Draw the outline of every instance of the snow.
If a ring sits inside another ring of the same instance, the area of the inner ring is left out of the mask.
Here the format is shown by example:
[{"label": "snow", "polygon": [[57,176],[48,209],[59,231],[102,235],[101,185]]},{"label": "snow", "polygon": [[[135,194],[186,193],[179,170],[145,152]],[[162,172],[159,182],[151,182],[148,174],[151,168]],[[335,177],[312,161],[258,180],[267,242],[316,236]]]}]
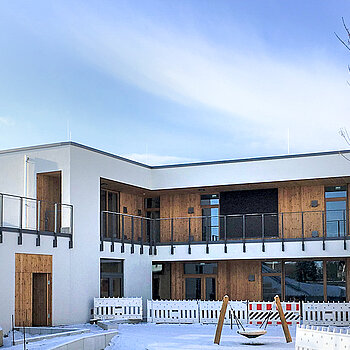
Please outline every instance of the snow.
[{"label": "snow", "polygon": [[[216,327],[216,325],[184,325],[154,324],[150,323],[146,324],[125,324],[118,326],[119,334],[113,338],[111,343],[106,350],[169,350],[195,350],[200,349],[207,350],[246,349],[252,349],[259,345],[259,349],[264,350],[289,349],[294,349],[294,343],[286,343],[281,326],[268,326],[266,335],[253,339],[248,339],[237,334],[237,328],[234,326],[232,331],[229,326],[224,326],[222,334],[221,341],[219,346],[213,343]],[[294,342],[296,329],[295,326],[291,326],[290,329]]]}]

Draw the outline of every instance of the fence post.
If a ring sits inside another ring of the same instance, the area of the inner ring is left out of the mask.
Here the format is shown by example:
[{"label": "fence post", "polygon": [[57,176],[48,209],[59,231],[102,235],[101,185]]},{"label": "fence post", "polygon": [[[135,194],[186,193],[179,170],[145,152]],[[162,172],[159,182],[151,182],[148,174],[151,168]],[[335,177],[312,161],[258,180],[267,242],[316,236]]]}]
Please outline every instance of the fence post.
[{"label": "fence post", "polygon": [[189,216],[188,221],[188,230],[189,234],[188,239],[188,254],[191,254],[191,219]]}]

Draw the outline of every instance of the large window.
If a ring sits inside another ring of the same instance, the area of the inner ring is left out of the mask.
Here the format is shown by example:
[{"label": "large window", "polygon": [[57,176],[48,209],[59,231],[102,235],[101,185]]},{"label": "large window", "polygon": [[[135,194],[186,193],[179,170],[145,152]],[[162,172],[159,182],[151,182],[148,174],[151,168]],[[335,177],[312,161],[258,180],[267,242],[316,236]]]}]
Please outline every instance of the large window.
[{"label": "large window", "polygon": [[323,261],[313,261],[295,261],[285,262],[284,266],[285,270],[285,301],[297,301],[301,300],[306,301],[323,301],[324,299],[323,263]]},{"label": "large window", "polygon": [[119,260],[109,259],[101,259],[100,264],[100,297],[123,297],[123,261]]},{"label": "large window", "polygon": [[201,201],[200,201],[202,209],[202,217],[203,215],[202,224],[202,240],[205,241],[209,240],[210,241],[215,241],[219,240],[219,194],[206,194],[201,196]]},{"label": "large window", "polygon": [[347,229],[347,186],[331,186],[325,188],[325,195],[326,217],[326,232],[328,237],[340,237],[346,235]]},{"label": "large window", "polygon": [[193,299],[200,300],[216,300],[216,287],[217,267],[217,263],[184,263],[185,287],[185,299],[189,300]]},{"label": "large window", "polygon": [[327,301],[346,302],[346,266],[345,261],[326,261],[327,287]]},{"label": "large window", "polygon": [[263,301],[273,301],[275,295],[282,295],[282,263],[279,261],[267,261],[261,263],[262,269],[262,274],[263,296]]},{"label": "large window", "polygon": [[119,239],[119,222],[120,218],[115,213],[119,213],[119,193],[117,192],[101,189],[100,196],[100,209],[102,213],[101,216],[101,228],[103,236],[109,238],[114,237]]}]

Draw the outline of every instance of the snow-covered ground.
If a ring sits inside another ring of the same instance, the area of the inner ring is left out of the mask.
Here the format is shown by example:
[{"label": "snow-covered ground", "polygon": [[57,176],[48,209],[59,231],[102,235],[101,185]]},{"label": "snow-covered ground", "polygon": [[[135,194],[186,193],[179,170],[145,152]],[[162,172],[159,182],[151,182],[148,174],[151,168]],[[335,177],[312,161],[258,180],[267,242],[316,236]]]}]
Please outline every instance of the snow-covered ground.
[{"label": "snow-covered ground", "polygon": [[[235,326],[232,331],[229,326],[224,325],[220,346],[213,344],[216,327],[216,325],[181,325],[133,324],[124,324],[119,326],[119,334],[112,339],[112,344],[105,350],[180,350],[201,349],[205,350],[234,349],[256,349],[257,345],[259,349],[264,350],[294,349],[294,343],[286,343],[281,326],[268,326],[266,335],[253,339],[248,339],[237,334]],[[294,342],[296,329],[293,325],[290,329]]]}]

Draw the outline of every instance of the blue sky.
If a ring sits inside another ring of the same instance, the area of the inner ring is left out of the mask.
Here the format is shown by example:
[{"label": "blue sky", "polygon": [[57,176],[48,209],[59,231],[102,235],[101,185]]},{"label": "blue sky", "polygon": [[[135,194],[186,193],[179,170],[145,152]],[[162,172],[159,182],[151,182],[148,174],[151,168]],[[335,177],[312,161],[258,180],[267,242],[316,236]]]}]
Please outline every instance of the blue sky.
[{"label": "blue sky", "polygon": [[350,77],[347,71],[350,54],[335,38],[334,32],[344,35],[341,20],[342,15],[350,22],[350,1],[331,1],[204,0],[116,1],[33,1],[1,0],[0,7],[0,149],[68,140],[70,129],[71,140],[151,164],[157,164],[283,154],[287,153],[287,133],[290,129],[290,153],[306,152],[348,148],[338,133],[340,127],[350,127]]}]

